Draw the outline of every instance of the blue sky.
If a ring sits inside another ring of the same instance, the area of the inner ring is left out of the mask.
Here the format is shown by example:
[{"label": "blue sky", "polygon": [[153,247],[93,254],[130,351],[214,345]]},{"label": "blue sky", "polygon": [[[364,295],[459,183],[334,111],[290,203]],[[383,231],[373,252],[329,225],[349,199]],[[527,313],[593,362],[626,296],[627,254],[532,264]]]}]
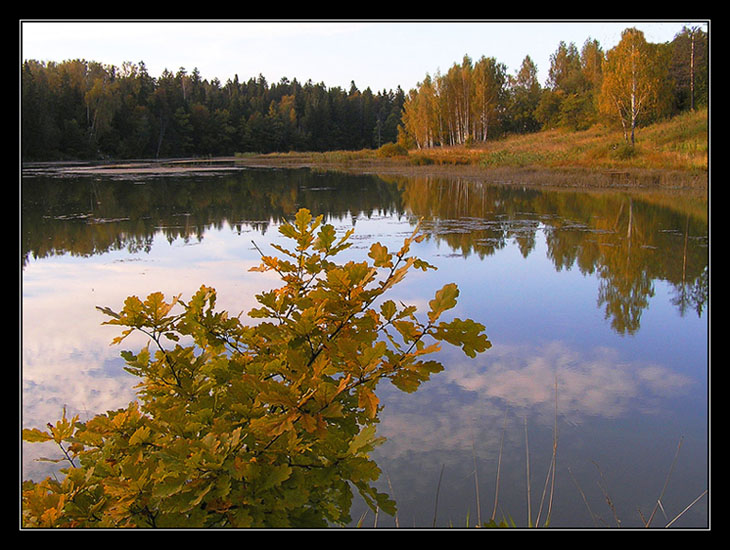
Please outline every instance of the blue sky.
[{"label": "blue sky", "polygon": [[151,76],[158,77],[165,68],[175,73],[182,66],[190,73],[196,66],[204,79],[217,78],[223,83],[237,74],[242,81],[262,74],[271,84],[285,77],[301,81],[323,82],[328,88],[338,86],[348,89],[352,80],[361,91],[370,86],[372,91],[393,90],[399,85],[407,92],[428,74],[444,73],[467,54],[475,61],[482,56],[493,57],[506,65],[509,73],[514,74],[527,54],[537,63],[541,84],[545,83],[551,55],[562,41],[575,44],[579,49],[588,38],[597,39],[606,51],[617,44],[624,28],[638,27],[650,42],[668,42],[686,25],[699,24],[689,20],[634,21],[630,20],[553,20],[371,21],[348,20],[336,21],[277,20],[261,21],[231,20],[209,21],[113,21],[22,20],[21,25],[21,60],[61,61],[78,58],[120,66],[126,61],[137,63],[143,60]]}]

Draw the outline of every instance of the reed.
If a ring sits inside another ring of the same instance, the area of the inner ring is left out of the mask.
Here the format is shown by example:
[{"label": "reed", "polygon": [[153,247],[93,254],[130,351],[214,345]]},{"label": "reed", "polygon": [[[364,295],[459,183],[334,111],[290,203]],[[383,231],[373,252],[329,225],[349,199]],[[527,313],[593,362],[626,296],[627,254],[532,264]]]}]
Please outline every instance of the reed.
[{"label": "reed", "polygon": [[[526,524],[528,528],[550,527],[554,499],[558,450],[558,382],[555,378],[555,400],[552,453],[541,495],[537,512],[533,522],[532,503],[532,494],[528,429],[527,416],[524,417],[524,427],[526,466],[526,492],[527,514]],[[489,522],[481,522],[481,514],[476,451],[473,445],[474,477],[476,493],[477,522],[475,527],[514,528],[518,527],[510,516],[504,516],[497,521],[497,514],[499,503],[500,478],[504,438],[506,432],[507,410],[505,415],[497,461],[495,491],[493,509]],[[650,516],[646,518],[639,512],[644,528],[650,528],[659,510],[664,511],[663,500],[676,464],[682,444],[683,438],[680,438],[676,451],[658,498]],[[598,483],[617,529],[623,525],[609,492],[600,466],[594,461],[599,477]],[[704,497],[709,493],[706,488],[696,498],[671,520],[664,514],[667,521],[664,527],[669,528]],[[575,478],[570,468],[567,469],[593,521],[595,527],[599,527],[597,516],[591,508],[585,494]],[[436,526],[438,499],[444,469],[443,464],[436,491],[436,504],[434,512],[433,526]],[[470,527],[470,517],[467,513],[466,526]],[[540,520],[544,509],[546,513],[545,520]]]},{"label": "reed", "polygon": [[[533,522],[532,497],[528,427],[527,416],[524,417],[524,428],[526,467],[526,491],[527,513],[526,524],[529,529],[550,527],[555,490],[558,449],[558,398],[559,398],[557,376],[554,383],[554,408],[552,453],[541,495],[540,502]],[[488,522],[482,522],[481,513],[481,501],[478,474],[478,462],[474,440],[472,446],[473,472],[475,487],[476,513],[476,527],[501,528],[519,528],[511,517],[503,514],[502,519],[496,520],[499,507],[500,478],[505,435],[507,426],[508,410],[506,410],[504,417],[496,468],[495,490],[492,512]],[[681,437],[662,488],[650,516],[646,518],[639,512],[644,527],[649,529],[659,509],[664,513],[663,499],[670,482],[683,442]],[[599,477],[598,483],[607,506],[611,512],[616,527],[621,528],[622,522],[610,494],[599,464],[593,461]],[[593,512],[584,492],[573,474],[569,466],[567,469],[575,486],[586,507],[595,527],[600,527],[597,514]],[[445,467],[442,463],[435,491],[434,508],[432,524],[434,529],[437,525],[439,499]],[[696,498],[671,520],[664,514],[667,521],[664,527],[669,528],[704,497],[709,493],[706,488]],[[356,524],[361,528],[368,512],[366,510]],[[466,514],[466,528],[470,528],[470,512]],[[376,509],[374,527],[377,527],[378,514]],[[393,495],[392,485],[388,476],[388,486]],[[545,519],[541,520],[543,509],[546,513]],[[400,526],[396,515],[396,528]]]}]

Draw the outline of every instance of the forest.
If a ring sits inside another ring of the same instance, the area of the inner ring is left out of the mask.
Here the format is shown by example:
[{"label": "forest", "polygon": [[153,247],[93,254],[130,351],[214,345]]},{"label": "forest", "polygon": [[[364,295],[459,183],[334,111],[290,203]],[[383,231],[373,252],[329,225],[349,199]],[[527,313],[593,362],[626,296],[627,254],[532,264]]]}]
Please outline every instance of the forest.
[{"label": "forest", "polygon": [[513,76],[495,57],[464,58],[443,74],[428,75],[411,91],[359,89],[353,80],[349,89],[285,78],[270,84],[262,74],[240,82],[237,76],[223,84],[217,79],[203,80],[196,68],[189,72],[182,66],[174,73],[166,69],[157,79],[149,74],[144,63],[125,62],[119,67],[79,59],[60,62],[25,60],[21,67],[21,158],[25,161],[124,159],[224,156],[242,153],[375,149],[396,142],[408,149],[478,143],[512,134],[523,134],[551,128],[584,129],[599,122],[623,126],[625,138],[632,141],[635,128],[709,103],[709,39],[702,29],[685,27],[670,43],[649,44],[639,30],[626,28],[619,44],[606,52],[597,40],[587,39],[580,49],[573,43],[560,42],[551,57],[547,83],[538,82],[536,65],[528,55]]}]

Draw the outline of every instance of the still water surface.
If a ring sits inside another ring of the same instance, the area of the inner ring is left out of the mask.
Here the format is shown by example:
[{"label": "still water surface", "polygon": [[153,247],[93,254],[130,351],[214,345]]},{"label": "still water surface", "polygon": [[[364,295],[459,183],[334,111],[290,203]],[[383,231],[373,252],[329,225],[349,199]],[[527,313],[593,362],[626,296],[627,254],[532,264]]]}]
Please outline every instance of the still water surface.
[{"label": "still water surface", "polygon": [[[42,426],[59,418],[63,407],[83,418],[125,405],[134,398],[134,379],[123,371],[119,347],[108,345],[119,329],[100,325],[106,319],[94,306],[120,308],[126,296],[161,291],[167,296],[190,296],[203,284],[217,288],[220,308],[237,313],[254,307],[253,295],[278,283],[271,276],[247,271],[259,258],[252,242],[269,254],[269,243],[282,241],[276,227],[303,206],[326,217],[340,232],[355,226],[354,245],[342,259],[364,259],[373,240],[398,248],[420,218],[426,235],[416,254],[438,267],[436,272],[414,272],[391,297],[422,307],[447,282],[457,282],[462,295],[453,315],[482,322],[493,347],[472,361],[457,350],[443,349],[439,358],[446,368],[412,395],[385,384],[379,387],[383,411],[378,433],[388,439],[374,454],[383,472],[381,486],[398,501],[399,516],[375,515],[357,501],[351,515],[368,527],[461,527],[492,518],[509,517],[520,527],[548,513],[540,503],[551,459],[557,414],[557,464],[551,526],[573,528],[638,527],[653,511],[671,470],[671,475],[652,526],[665,526],[708,487],[708,371],[709,242],[707,199],[675,193],[630,193],[626,191],[552,191],[455,180],[333,175],[299,170],[250,170],[158,177],[82,177],[51,173],[28,173],[22,180],[22,426]],[[44,478],[49,466],[33,459],[55,451],[35,445],[23,446],[23,477]],[[703,529],[710,522],[706,495],[673,525]],[[142,339],[125,344],[125,350],[143,346]]]}]

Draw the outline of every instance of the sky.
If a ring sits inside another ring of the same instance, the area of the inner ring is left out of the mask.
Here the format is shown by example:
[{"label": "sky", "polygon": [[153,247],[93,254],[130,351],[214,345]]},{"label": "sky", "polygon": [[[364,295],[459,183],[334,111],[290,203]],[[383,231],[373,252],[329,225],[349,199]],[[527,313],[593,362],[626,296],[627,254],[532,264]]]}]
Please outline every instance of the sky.
[{"label": "sky", "polygon": [[175,74],[182,66],[190,74],[196,67],[204,80],[219,79],[222,84],[236,75],[243,81],[263,75],[271,85],[285,78],[303,83],[310,81],[348,90],[352,81],[361,90],[369,88],[375,93],[400,87],[407,92],[429,75],[444,74],[467,54],[474,62],[484,55],[506,65],[508,74],[515,74],[527,54],[537,65],[540,84],[545,84],[552,54],[556,51],[560,42],[573,43],[579,50],[587,39],[597,39],[605,52],[618,44],[623,29],[635,27],[644,32],[647,41],[655,43],[671,41],[684,26],[701,25],[707,31],[707,21],[675,20],[510,20],[443,20],[435,21],[369,20],[259,20],[123,20],[31,20],[20,20],[20,60],[56,61],[83,59],[121,67],[124,62],[144,63],[150,76],[158,78],[166,68]]}]

